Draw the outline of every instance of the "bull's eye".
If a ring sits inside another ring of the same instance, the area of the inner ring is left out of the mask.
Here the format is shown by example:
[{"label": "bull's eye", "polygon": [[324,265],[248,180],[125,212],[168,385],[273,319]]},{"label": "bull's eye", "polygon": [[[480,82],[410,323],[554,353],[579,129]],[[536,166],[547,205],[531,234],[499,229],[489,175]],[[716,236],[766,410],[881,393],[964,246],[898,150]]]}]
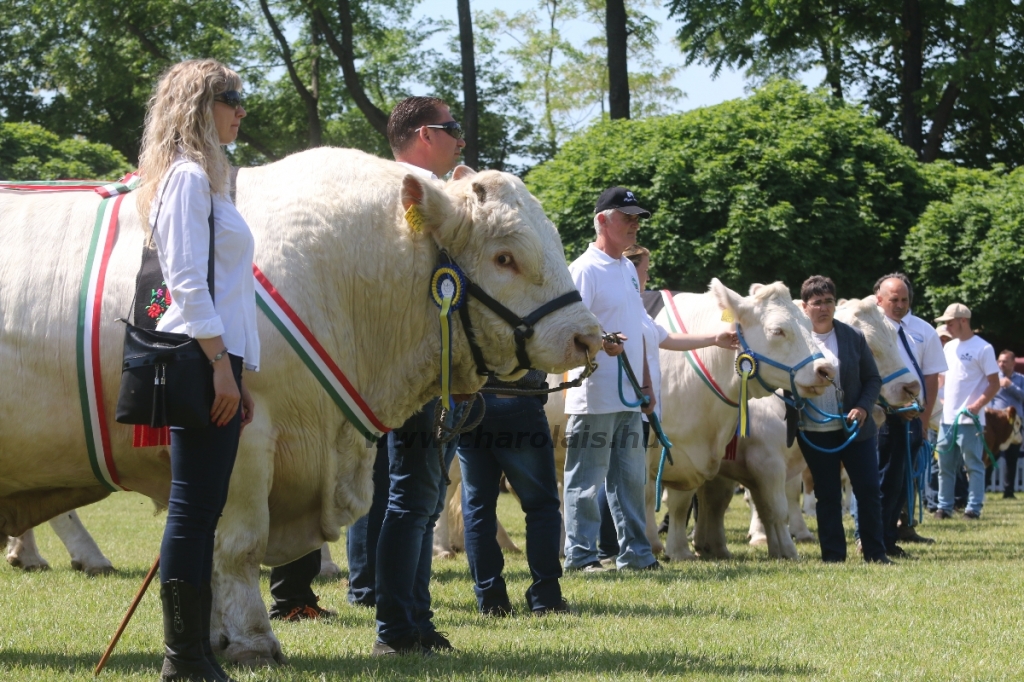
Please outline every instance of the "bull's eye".
[{"label": "bull's eye", "polygon": [[776,337],[785,337],[785,331],[780,328],[773,328],[768,330],[769,336]]},{"label": "bull's eye", "polygon": [[497,265],[504,267],[510,267],[514,266],[514,260],[511,254],[505,253],[500,253],[495,257],[495,261]]}]

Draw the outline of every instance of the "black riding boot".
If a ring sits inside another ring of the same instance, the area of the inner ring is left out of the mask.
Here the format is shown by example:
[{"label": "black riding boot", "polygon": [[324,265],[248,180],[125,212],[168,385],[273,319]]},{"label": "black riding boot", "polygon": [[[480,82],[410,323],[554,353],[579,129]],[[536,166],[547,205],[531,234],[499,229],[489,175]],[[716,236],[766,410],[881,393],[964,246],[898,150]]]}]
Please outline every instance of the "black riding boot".
[{"label": "black riding boot", "polygon": [[200,591],[184,580],[170,580],[161,585],[160,593],[163,610],[165,657],[161,673],[161,682],[222,682],[223,678],[219,676],[207,659],[203,649],[202,603]]},{"label": "black riding boot", "polygon": [[222,682],[235,682],[223,669],[219,664],[213,652],[211,638],[211,625],[210,625],[212,609],[212,589],[210,583],[205,583],[202,587],[200,594],[201,602],[201,611],[202,645],[205,657]]}]

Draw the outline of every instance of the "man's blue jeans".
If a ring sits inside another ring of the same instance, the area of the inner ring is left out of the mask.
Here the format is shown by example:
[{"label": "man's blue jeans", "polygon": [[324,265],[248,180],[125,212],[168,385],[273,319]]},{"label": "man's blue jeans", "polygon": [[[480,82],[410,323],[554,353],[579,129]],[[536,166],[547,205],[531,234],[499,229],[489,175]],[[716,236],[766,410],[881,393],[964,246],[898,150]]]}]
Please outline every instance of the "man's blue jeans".
[{"label": "man's blue jeans", "polygon": [[645,568],[656,561],[645,533],[645,508],[644,489],[647,477],[640,413],[623,411],[609,414],[569,415],[566,429],[567,448],[564,481],[566,522],[565,565],[566,569],[578,569],[598,560],[597,541],[600,528],[600,515],[598,507],[598,489],[605,484],[609,505],[615,522],[620,552],[616,562],[618,568]]},{"label": "man's blue jeans", "polygon": [[[387,506],[377,546],[376,585],[376,615],[378,640],[387,643],[412,634],[426,635],[434,631],[429,588],[433,547],[433,529],[442,509],[446,492],[432,429],[435,399],[425,406],[402,426],[388,434],[389,477],[390,481]],[[456,441],[446,446],[444,466],[446,470],[454,456]]]},{"label": "man's blue jeans", "polygon": [[559,581],[563,571],[558,556],[562,522],[555,471],[553,443],[541,399],[530,396],[508,398],[486,395],[486,415],[480,425],[460,438],[458,451],[462,470],[462,500],[465,525],[465,546],[480,611],[510,602],[502,575],[504,564],[503,555],[496,539],[497,526],[496,509],[500,478],[503,471],[519,498],[526,517],[526,555],[533,582],[525,593],[530,610],[559,606],[562,597]]},{"label": "man's blue jeans", "polygon": [[349,570],[349,578],[348,601],[354,605],[374,606],[376,602],[375,596],[376,574],[376,560],[378,541],[387,506],[390,480],[389,473],[388,437],[380,438],[375,447],[376,455],[373,468],[373,481],[374,489],[370,511],[349,526],[346,539],[346,546]]},{"label": "man's blue jeans", "polygon": [[980,514],[984,503],[985,469],[982,459],[982,443],[980,435],[973,424],[959,424],[956,443],[950,439],[953,424],[942,423],[936,448],[939,462],[939,483],[938,508],[948,513],[953,512],[956,473],[962,462],[967,471],[969,492],[966,511]]}]

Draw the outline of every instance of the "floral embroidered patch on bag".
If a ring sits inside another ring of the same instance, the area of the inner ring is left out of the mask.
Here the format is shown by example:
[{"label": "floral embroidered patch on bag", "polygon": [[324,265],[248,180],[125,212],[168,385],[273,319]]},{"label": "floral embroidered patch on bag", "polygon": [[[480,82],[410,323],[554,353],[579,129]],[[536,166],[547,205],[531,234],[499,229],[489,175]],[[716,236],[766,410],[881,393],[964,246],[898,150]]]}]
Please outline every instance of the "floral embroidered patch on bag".
[{"label": "floral embroidered patch on bag", "polygon": [[160,287],[156,289],[151,289],[151,298],[149,306],[147,308],[147,315],[155,322],[159,322],[162,317],[171,304],[171,295],[165,281],[161,281]]}]

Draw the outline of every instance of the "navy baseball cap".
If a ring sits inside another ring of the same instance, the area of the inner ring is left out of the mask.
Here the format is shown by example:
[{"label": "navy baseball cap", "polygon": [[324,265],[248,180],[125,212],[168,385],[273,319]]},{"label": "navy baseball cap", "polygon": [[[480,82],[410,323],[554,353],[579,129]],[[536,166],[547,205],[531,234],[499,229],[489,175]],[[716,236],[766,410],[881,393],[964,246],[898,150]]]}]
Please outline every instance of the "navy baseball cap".
[{"label": "navy baseball cap", "polygon": [[599,197],[595,206],[595,215],[609,209],[615,209],[627,214],[634,215],[638,215],[644,218],[648,218],[652,215],[650,211],[639,206],[633,192],[625,188],[616,186],[605,190]]}]

